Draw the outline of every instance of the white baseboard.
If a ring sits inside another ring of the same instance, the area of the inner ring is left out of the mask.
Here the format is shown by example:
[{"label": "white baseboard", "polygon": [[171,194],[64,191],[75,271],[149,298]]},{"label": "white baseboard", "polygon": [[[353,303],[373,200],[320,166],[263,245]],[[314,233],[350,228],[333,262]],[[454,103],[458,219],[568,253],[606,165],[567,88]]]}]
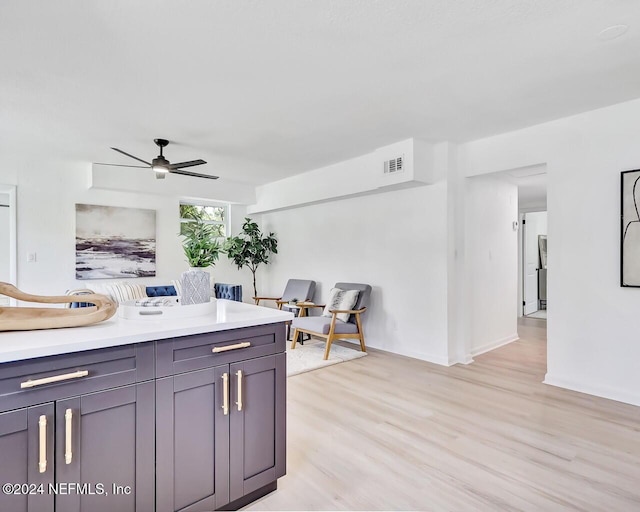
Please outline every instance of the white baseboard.
[{"label": "white baseboard", "polygon": [[401,351],[395,351],[395,353],[406,356],[432,363],[444,366],[450,366],[449,362],[447,357],[443,356],[439,356],[422,352],[399,350]]},{"label": "white baseboard", "polygon": [[595,396],[612,400],[637,406],[640,406],[640,394],[636,393],[631,393],[625,390],[604,385],[595,385],[588,383],[582,383],[556,376],[551,375],[547,373],[543,382],[545,384]]},{"label": "white baseboard", "polygon": [[447,357],[435,355],[423,352],[399,349],[390,350],[377,347],[373,345],[367,345],[372,348],[386,352],[413,358],[440,365],[445,366],[450,366],[456,363],[450,363]]},{"label": "white baseboard", "polygon": [[449,363],[448,366],[452,366],[456,364],[461,364],[466,365],[470,364],[474,362],[474,360],[471,354],[470,353],[465,355],[459,356],[453,356],[449,359]]},{"label": "white baseboard", "polygon": [[471,350],[471,356],[474,357],[487,352],[495,349],[510,343],[519,339],[517,332],[504,338],[492,341],[493,342],[486,343],[478,347]]}]

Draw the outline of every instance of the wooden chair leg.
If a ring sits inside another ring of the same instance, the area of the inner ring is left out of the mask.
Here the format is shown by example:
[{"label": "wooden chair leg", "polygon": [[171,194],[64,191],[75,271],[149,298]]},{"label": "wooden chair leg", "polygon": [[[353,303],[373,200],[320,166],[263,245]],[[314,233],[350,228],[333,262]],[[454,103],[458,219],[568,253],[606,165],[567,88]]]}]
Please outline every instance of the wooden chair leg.
[{"label": "wooden chair leg", "polygon": [[360,314],[356,314],[356,322],[358,329],[359,338],[361,349],[362,352],[366,352],[366,348],[364,338],[364,334],[361,321]]},{"label": "wooden chair leg", "polygon": [[359,337],[361,349],[362,352],[366,352],[366,348],[364,338],[364,336],[361,332],[360,335],[360,339]]},{"label": "wooden chair leg", "polygon": [[298,329],[294,327],[292,341],[291,345],[291,349],[295,349],[297,340],[298,338]]},{"label": "wooden chair leg", "polygon": [[324,356],[324,360],[327,360],[329,356],[330,351],[333,340],[333,336],[330,336],[327,338],[325,351]]},{"label": "wooden chair leg", "polygon": [[333,313],[333,316],[329,331],[327,335],[326,342],[326,346],[324,356],[324,360],[328,359],[332,343],[334,338],[335,328],[336,315],[337,314]]}]

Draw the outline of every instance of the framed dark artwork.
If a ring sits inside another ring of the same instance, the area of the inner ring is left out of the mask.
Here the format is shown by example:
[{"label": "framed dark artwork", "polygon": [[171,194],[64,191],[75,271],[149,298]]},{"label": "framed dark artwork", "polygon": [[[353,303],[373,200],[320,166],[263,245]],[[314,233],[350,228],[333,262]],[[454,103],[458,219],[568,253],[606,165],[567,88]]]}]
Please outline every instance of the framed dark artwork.
[{"label": "framed dark artwork", "polygon": [[640,287],[640,169],[621,172],[621,277],[620,286],[625,287]]},{"label": "framed dark artwork", "polygon": [[76,204],[76,280],[121,278],[152,277],[156,275],[156,210],[81,204]]}]

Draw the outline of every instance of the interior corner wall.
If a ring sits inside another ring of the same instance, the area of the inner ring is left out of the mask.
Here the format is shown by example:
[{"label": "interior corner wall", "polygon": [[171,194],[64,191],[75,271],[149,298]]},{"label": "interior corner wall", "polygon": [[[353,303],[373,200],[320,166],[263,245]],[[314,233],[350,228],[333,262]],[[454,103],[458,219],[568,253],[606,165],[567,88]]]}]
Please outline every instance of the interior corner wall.
[{"label": "interior corner wall", "polygon": [[447,185],[444,180],[432,185],[356,197],[263,214],[264,228],[276,232],[280,249],[261,280],[259,292],[268,295],[281,293],[289,278],[312,279],[318,283],[315,302],[326,302],[330,290],[336,282],[358,282],[371,284],[373,289],[370,306],[363,317],[366,340],[368,346],[418,358],[440,364],[447,364]]},{"label": "interior corner wall", "polygon": [[467,291],[471,306],[469,310],[469,331],[471,355],[477,355],[517,339],[517,302],[518,234],[513,228],[513,224],[518,218],[518,195],[517,186],[500,179],[488,176],[466,179],[466,279],[468,284]]},{"label": "interior corner wall", "polygon": [[[69,160],[62,161],[55,158],[30,160],[25,158],[23,162],[15,165],[12,169],[0,172],[0,182],[17,185],[17,264],[18,270],[17,285],[26,292],[42,295],[59,295],[72,288],[90,288],[100,290],[104,284],[114,280],[75,280],[75,203],[81,203],[152,209],[156,210],[156,278],[135,278],[135,282],[148,285],[169,283],[171,279],[177,279],[187,267],[179,234],[179,198],[138,193],[89,189],[90,165]],[[248,286],[251,282],[250,272],[237,270],[222,254],[220,260],[211,272],[216,281],[243,285],[245,300],[250,301],[251,291]],[[232,234],[239,232],[247,208],[241,205],[231,205]],[[27,253],[36,253],[36,262],[27,262]]]},{"label": "interior corner wall", "polygon": [[620,287],[620,171],[640,168],[640,146],[638,142],[637,120],[640,115],[640,100],[591,113],[572,120],[568,129],[580,136],[570,145],[571,150],[558,154],[550,174],[548,204],[548,367],[545,382],[588,393],[640,405],[640,374],[638,367],[640,353],[638,312],[640,308],[640,289]]},{"label": "interior corner wall", "polygon": [[640,288],[620,288],[620,171],[640,168],[637,120],[640,116],[640,99],[501,135],[467,143],[461,150],[467,176],[546,162],[548,171],[548,280],[547,383],[640,406],[640,373],[636,370],[640,354],[638,311],[640,307]]},{"label": "interior corner wall", "polygon": [[461,363],[466,364],[472,362],[469,339],[469,321],[467,312],[470,306],[466,289],[467,285],[465,278],[465,260],[466,254],[465,225],[466,205],[465,196],[465,178],[461,175],[457,160],[457,146],[449,142],[436,144],[434,154],[436,161],[436,169],[445,166],[446,170],[442,174],[446,175],[447,183],[447,221],[448,237],[447,250],[448,254],[447,271],[448,290],[447,297],[448,353],[449,365]]},{"label": "interior corner wall", "polygon": [[518,214],[518,222],[517,259],[518,263],[517,272],[517,292],[516,305],[518,318],[522,317],[524,312],[523,301],[524,286],[523,283],[523,263],[524,258],[523,249],[523,229],[522,229],[524,217],[524,213],[520,212]]}]

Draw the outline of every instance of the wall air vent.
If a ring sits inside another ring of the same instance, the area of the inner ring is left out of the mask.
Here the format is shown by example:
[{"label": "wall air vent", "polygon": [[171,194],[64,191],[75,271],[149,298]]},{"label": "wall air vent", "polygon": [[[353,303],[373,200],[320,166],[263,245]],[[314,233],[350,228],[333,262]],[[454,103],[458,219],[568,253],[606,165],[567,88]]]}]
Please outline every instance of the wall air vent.
[{"label": "wall air vent", "polygon": [[387,174],[399,172],[402,172],[404,169],[403,155],[395,158],[388,160],[384,162],[384,173]]}]

